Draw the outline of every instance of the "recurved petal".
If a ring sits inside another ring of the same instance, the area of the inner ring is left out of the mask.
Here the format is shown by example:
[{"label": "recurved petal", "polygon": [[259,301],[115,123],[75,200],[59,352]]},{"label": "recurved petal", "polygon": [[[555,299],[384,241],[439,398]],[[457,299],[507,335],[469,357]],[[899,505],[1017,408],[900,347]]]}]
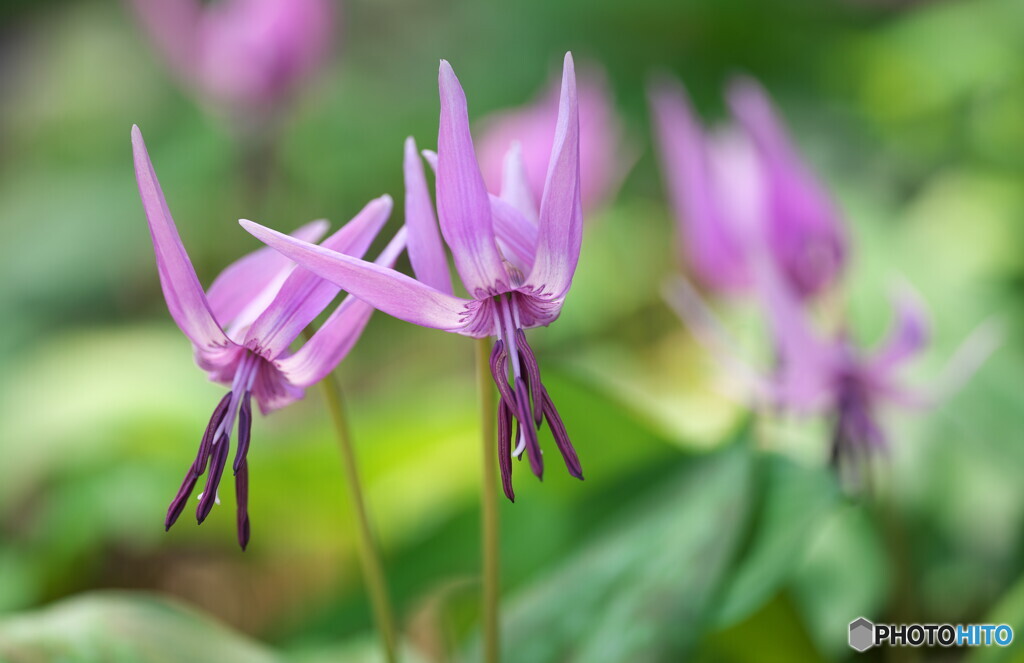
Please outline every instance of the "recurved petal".
[{"label": "recurved petal", "polygon": [[[285,351],[306,326],[329,305],[339,291],[338,286],[305,269],[296,269],[290,275],[266,310],[259,316],[248,330],[245,345],[255,350],[267,358],[275,358]],[[370,202],[348,223],[321,243],[323,248],[361,258],[389,217],[393,204],[391,197],[386,195]]]},{"label": "recurved petal", "polygon": [[875,371],[888,372],[923,349],[928,342],[930,335],[930,326],[924,304],[919,295],[908,285],[904,285],[894,294],[892,303],[894,316],[890,331],[871,361],[871,366]]},{"label": "recurved petal", "polygon": [[523,156],[522,144],[518,141],[514,141],[504,157],[500,198],[514,207],[528,219],[534,223],[538,223],[538,211],[529,180]]},{"label": "recurved petal", "polygon": [[[280,277],[281,273],[290,270],[295,264],[269,247],[264,247],[243,257],[231,264],[218,275],[207,291],[207,298],[215,317],[222,326],[226,327],[255,299],[274,283],[279,287],[283,281]],[[329,223],[325,220],[316,220],[293,231],[292,236],[307,242],[318,242],[329,228]]]},{"label": "recurved petal", "polygon": [[569,288],[578,261],[582,237],[582,213],[579,170],[579,123],[574,68],[571,53],[565,54],[559,110],[551,156],[540,209],[538,241],[534,265],[526,282],[537,294],[555,299],[562,297]]},{"label": "recurved petal", "polygon": [[404,165],[405,189],[406,193],[405,204],[406,227],[408,234],[408,254],[414,272],[418,280],[446,294],[453,294],[452,286],[445,249],[440,234],[432,200],[427,185],[422,163],[414,139],[408,136],[405,143]]},{"label": "recurved petal", "polygon": [[438,291],[394,270],[301,241],[247,220],[240,220],[240,224],[249,232],[265,243],[286,255],[295,262],[387,314],[417,325],[449,331],[458,331],[466,324],[467,306],[470,302]]},{"label": "recurved petal", "polygon": [[148,154],[141,132],[137,126],[132,127],[132,140],[135,170],[139,190],[151,234],[161,285],[170,314],[179,327],[200,351],[210,351],[227,346],[231,343],[214,317],[200,283],[178,233]]},{"label": "recurved petal", "polygon": [[476,298],[507,290],[509,280],[496,245],[490,212],[488,194],[475,155],[469,124],[466,97],[453,70],[447,61],[441,60],[439,77],[441,107],[438,140],[438,159],[436,185],[438,214],[444,239],[452,251],[456,266],[467,291]]},{"label": "recurved petal", "polygon": [[[318,382],[332,371],[344,358],[354,346],[369,320],[374,308],[349,294],[311,338],[292,355],[278,360],[277,365],[291,383],[301,387],[308,387]],[[400,230],[376,260],[375,264],[391,268],[406,245],[407,227]]]}]

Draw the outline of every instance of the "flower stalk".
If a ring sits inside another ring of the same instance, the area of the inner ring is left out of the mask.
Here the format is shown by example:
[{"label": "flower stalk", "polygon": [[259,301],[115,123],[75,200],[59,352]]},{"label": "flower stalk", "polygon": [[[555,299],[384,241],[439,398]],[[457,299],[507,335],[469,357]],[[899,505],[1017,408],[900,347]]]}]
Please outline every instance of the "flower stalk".
[{"label": "flower stalk", "polygon": [[396,625],[379,551],[368,515],[350,431],[345,415],[342,393],[334,373],[328,375],[320,382],[328,410],[331,416],[340,449],[343,469],[358,527],[357,543],[360,562],[378,631],[385,654],[385,660],[389,663],[397,663]]},{"label": "flower stalk", "polygon": [[495,403],[493,382],[490,367],[491,346],[487,338],[477,340],[477,364],[479,399],[481,415],[482,469],[481,500],[482,603],[483,660],[487,663],[497,663],[500,657],[499,616],[500,590],[499,514],[498,509],[497,440],[495,434]]}]

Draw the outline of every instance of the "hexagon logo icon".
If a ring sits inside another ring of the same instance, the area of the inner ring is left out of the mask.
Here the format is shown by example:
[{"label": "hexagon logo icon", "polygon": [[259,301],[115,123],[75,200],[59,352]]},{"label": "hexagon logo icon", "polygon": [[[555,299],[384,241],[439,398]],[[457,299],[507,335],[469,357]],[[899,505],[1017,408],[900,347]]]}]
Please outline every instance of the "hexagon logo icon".
[{"label": "hexagon logo icon", "polygon": [[859,652],[863,652],[870,648],[874,645],[874,624],[862,616],[849,623],[849,637],[848,642],[850,647]]}]

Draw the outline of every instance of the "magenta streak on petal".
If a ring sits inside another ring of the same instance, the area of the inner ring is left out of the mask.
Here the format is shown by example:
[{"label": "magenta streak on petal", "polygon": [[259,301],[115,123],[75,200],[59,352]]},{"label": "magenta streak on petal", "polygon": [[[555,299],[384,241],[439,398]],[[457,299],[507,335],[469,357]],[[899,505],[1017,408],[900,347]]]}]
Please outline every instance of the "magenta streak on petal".
[{"label": "magenta streak on petal", "polygon": [[150,229],[161,285],[170,314],[179,327],[198,349],[209,351],[225,347],[231,344],[214,317],[187,253],[184,248],[149,157],[141,132],[137,126],[133,126],[131,133],[136,177],[140,195]]},{"label": "magenta streak on petal", "polygon": [[240,224],[257,238],[285,254],[302,266],[387,314],[417,325],[456,332],[460,331],[473,321],[469,315],[474,311],[468,306],[473,302],[442,293],[396,271],[317,246],[299,241],[250,221],[240,219]]},{"label": "magenta streak on petal", "polygon": [[439,87],[441,107],[438,141],[438,160],[436,184],[438,214],[442,233],[446,242],[451,249],[457,269],[468,292],[477,299],[508,290],[508,278],[495,242],[488,195],[475,155],[469,125],[466,97],[449,63],[442,59],[439,72]]},{"label": "magenta streak on petal", "polygon": [[[266,358],[273,359],[285,351],[306,326],[332,301],[339,291],[338,286],[304,269],[296,269],[288,278],[273,301],[251,326],[247,334],[245,345],[254,349]],[[383,196],[369,203],[347,224],[323,242],[321,247],[361,258],[389,217],[392,207],[390,196]]]}]

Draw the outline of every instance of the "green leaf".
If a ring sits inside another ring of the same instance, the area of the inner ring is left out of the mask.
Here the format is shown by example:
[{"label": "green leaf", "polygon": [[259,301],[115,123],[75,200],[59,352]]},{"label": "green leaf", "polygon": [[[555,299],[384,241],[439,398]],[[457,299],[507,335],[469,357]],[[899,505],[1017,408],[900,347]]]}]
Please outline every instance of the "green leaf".
[{"label": "green leaf", "polygon": [[849,622],[861,616],[871,618],[879,615],[892,588],[887,552],[877,526],[867,509],[859,505],[850,504],[834,509],[815,531],[815,535],[807,544],[807,552],[790,585],[794,604],[803,616],[807,629],[819,649],[830,656],[841,658],[849,652],[846,636]]},{"label": "green leaf", "polygon": [[0,660],[27,663],[58,661],[65,663],[273,663],[284,660],[266,648],[214,621],[209,617],[185,606],[153,595],[123,592],[103,592],[83,595],[63,601],[45,609],[0,621]]},{"label": "green leaf", "polygon": [[708,605],[739,539],[750,496],[751,461],[748,448],[736,444],[722,452],[694,461],[684,473],[639,501],[599,538],[507,603],[502,642],[507,660],[527,663],[535,661],[583,661],[594,663],[657,658],[667,652],[678,658],[694,646],[707,617]]},{"label": "green leaf", "polygon": [[801,466],[789,458],[767,453],[758,459],[759,494],[751,536],[730,574],[715,620],[718,625],[725,627],[745,619],[775,595],[801,562],[809,541],[837,501],[836,484],[826,470]]},{"label": "green leaf", "polygon": [[996,624],[1007,624],[1013,628],[1015,636],[1011,644],[1006,647],[979,647],[972,650],[966,659],[968,663],[1024,663],[1024,641],[1016,635],[1024,632],[1024,574],[1014,582],[1014,583],[994,608],[982,622]]}]

